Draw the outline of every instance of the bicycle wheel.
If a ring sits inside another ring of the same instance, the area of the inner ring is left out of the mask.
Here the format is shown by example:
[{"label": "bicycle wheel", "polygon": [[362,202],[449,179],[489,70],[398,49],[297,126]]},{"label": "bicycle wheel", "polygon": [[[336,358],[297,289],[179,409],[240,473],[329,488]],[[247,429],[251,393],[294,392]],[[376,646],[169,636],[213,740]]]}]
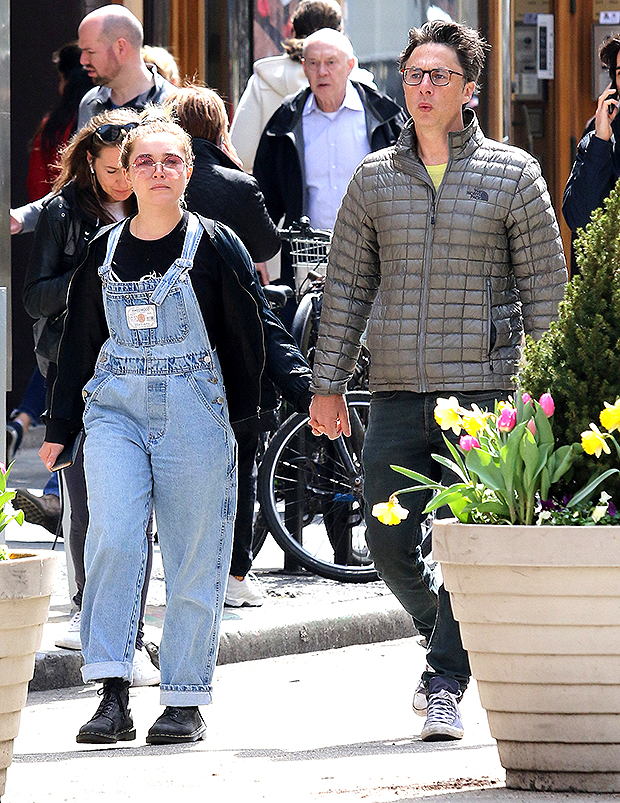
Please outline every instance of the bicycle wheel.
[{"label": "bicycle wheel", "polygon": [[264,544],[268,534],[270,533],[266,522],[261,510],[259,509],[258,513],[257,513],[253,528],[252,551],[254,559],[257,556]]},{"label": "bicycle wheel", "polygon": [[312,365],[318,330],[319,321],[322,303],[322,293],[313,290],[306,293],[302,296],[292,323],[291,332],[297,342],[301,352],[308,361]]},{"label": "bicycle wheel", "polygon": [[271,440],[259,471],[258,494],[262,511],[270,531],[279,545],[305,568],[325,578],[349,582],[368,582],[378,579],[366,543],[366,528],[364,520],[363,485],[361,454],[370,404],[370,393],[357,392],[346,394],[352,430],[351,437],[330,441],[325,437],[314,437],[307,425],[310,417],[296,413],[288,418]]}]

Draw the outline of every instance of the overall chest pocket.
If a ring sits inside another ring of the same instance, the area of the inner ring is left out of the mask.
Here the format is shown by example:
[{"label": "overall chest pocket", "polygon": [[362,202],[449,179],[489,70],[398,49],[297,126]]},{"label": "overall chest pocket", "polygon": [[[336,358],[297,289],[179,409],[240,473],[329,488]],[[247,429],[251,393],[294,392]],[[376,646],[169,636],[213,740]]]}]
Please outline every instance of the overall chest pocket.
[{"label": "overall chest pocket", "polygon": [[165,345],[183,341],[189,335],[189,324],[187,311],[183,294],[180,288],[172,288],[160,306],[153,305],[150,299],[151,293],[132,293],[108,291],[106,301],[106,313],[111,338],[118,345],[131,347]]}]

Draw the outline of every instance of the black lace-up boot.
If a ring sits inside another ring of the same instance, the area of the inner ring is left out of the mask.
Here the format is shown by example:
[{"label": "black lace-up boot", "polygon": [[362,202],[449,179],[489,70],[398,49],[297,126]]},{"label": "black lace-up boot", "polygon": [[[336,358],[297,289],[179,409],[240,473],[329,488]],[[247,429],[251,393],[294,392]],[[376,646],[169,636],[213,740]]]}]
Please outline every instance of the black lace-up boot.
[{"label": "black lace-up boot", "polygon": [[206,731],[206,727],[199,711],[198,707],[181,707],[167,706],[162,714],[149,730],[146,740],[148,744],[171,744],[193,742],[203,739]]},{"label": "black lace-up boot", "polygon": [[120,678],[109,678],[104,680],[102,689],[97,692],[103,697],[92,719],[80,728],[76,741],[80,743],[111,744],[121,741],[129,741],[137,738],[129,708],[129,682]]}]

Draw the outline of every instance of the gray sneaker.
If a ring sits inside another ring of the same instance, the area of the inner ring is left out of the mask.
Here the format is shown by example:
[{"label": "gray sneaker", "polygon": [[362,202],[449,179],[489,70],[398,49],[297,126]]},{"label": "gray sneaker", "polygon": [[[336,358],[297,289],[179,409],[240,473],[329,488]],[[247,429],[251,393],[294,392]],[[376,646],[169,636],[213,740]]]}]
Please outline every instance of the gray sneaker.
[{"label": "gray sneaker", "polygon": [[460,716],[458,705],[458,696],[442,688],[441,691],[428,694],[428,701],[427,718],[421,733],[421,740],[426,741],[442,741],[457,740],[463,737],[464,731]]}]

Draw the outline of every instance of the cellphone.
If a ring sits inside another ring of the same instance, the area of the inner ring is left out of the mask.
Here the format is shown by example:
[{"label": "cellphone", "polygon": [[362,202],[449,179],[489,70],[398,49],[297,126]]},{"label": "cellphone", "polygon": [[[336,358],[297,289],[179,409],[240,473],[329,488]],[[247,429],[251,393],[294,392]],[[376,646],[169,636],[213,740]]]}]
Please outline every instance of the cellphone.
[{"label": "cellphone", "polygon": [[[611,88],[614,93],[608,96],[607,100],[613,100],[617,102],[619,97],[618,92],[616,81],[615,72],[611,79]],[[617,107],[617,105],[608,105],[608,110],[609,116],[613,114]]]},{"label": "cellphone", "polygon": [[57,458],[56,461],[50,470],[56,472],[72,465],[75,461],[83,439],[83,430],[80,430],[76,435],[73,441],[70,441],[63,449]]}]

